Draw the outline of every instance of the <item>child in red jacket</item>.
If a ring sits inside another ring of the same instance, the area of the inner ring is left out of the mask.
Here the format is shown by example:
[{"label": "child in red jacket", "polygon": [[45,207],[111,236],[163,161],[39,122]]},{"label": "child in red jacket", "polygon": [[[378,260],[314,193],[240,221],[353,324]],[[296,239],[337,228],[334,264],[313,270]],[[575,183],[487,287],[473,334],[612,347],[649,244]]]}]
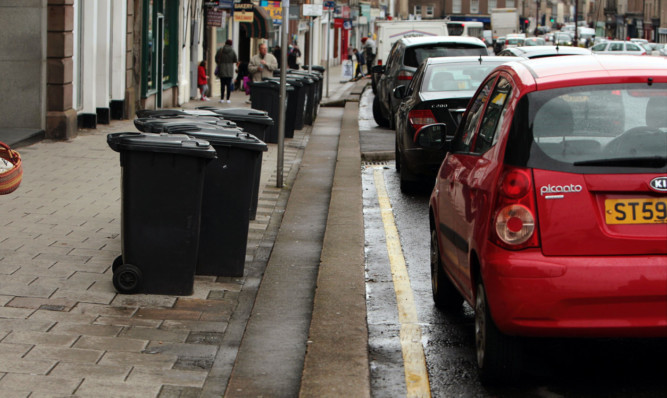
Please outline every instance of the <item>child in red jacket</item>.
[{"label": "child in red jacket", "polygon": [[207,83],[208,79],[205,68],[205,61],[202,60],[198,67],[198,86],[201,93],[201,101],[207,101],[209,100],[207,96],[209,88]]}]

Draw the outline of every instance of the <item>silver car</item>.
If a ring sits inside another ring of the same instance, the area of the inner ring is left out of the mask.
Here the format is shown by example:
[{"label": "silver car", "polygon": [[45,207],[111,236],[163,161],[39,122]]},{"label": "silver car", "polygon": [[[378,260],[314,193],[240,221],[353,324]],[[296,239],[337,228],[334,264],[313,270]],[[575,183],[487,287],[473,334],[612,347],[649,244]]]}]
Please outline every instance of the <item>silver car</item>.
[{"label": "silver car", "polygon": [[642,55],[646,55],[648,51],[639,45],[639,44],[627,41],[607,41],[594,45],[591,49],[593,53],[604,54],[621,54]]}]

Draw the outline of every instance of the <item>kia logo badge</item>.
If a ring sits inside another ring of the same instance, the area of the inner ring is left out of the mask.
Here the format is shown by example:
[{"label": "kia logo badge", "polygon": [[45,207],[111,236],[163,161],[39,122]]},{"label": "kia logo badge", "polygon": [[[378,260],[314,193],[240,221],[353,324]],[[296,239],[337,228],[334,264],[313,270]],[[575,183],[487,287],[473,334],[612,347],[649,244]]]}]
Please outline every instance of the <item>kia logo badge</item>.
[{"label": "kia logo badge", "polygon": [[658,177],[653,179],[652,179],[649,184],[652,189],[659,192],[667,192],[667,177]]}]

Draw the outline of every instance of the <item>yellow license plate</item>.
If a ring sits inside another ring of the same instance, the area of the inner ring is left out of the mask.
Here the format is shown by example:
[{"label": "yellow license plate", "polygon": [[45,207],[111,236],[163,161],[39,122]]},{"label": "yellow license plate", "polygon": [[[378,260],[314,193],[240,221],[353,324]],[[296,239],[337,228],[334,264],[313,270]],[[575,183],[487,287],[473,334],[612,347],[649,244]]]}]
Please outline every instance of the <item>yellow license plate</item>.
[{"label": "yellow license plate", "polygon": [[605,199],[605,216],[607,224],[654,224],[667,223],[667,198],[648,198],[644,199]]}]

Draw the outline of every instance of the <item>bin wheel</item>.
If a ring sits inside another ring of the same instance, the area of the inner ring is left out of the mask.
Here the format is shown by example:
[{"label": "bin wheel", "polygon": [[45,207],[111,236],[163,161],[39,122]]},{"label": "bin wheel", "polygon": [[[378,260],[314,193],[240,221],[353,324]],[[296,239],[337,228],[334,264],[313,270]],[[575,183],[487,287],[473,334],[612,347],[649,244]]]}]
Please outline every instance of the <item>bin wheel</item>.
[{"label": "bin wheel", "polygon": [[119,255],[119,256],[115,258],[112,264],[112,271],[115,272],[118,267],[123,264],[123,262],[122,255]]},{"label": "bin wheel", "polygon": [[142,279],[142,275],[141,271],[138,267],[131,264],[122,264],[114,271],[113,278],[113,285],[119,293],[129,294],[136,293],[139,289]]}]

